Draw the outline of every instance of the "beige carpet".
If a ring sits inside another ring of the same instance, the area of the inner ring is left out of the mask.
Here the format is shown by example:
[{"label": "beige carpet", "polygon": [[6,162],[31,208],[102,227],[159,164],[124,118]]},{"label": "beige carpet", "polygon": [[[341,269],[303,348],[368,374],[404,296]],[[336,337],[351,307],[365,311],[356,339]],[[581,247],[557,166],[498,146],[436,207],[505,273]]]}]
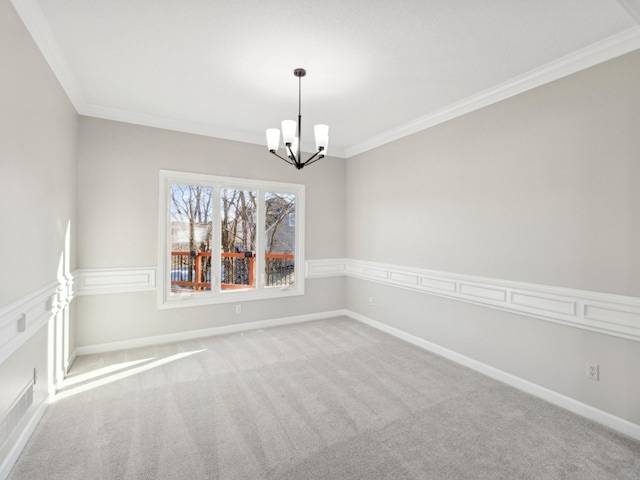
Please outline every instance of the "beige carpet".
[{"label": "beige carpet", "polygon": [[10,475],[9,479],[292,479],[581,479],[640,479],[640,443],[345,317],[240,334],[236,334],[79,358],[73,367],[65,397],[52,404]]}]

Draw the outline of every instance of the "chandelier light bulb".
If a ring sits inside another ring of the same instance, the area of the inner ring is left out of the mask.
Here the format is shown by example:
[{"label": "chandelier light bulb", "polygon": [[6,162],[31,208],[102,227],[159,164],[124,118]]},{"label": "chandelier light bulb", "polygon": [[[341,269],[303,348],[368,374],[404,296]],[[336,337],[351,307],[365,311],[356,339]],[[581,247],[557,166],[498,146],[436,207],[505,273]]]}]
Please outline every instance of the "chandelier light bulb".
[{"label": "chandelier light bulb", "polygon": [[279,146],[280,136],[280,130],[275,128],[270,128],[266,130],[267,142],[268,148],[270,152],[274,152],[278,150]]},{"label": "chandelier light bulb", "polygon": [[282,123],[282,130],[283,140],[285,144],[293,144],[294,138],[295,140],[297,126],[295,120],[283,120]]},{"label": "chandelier light bulb", "polygon": [[316,145],[316,151],[325,150],[327,145],[328,139],[328,129],[329,129],[328,125],[320,124],[314,126],[314,130]]}]

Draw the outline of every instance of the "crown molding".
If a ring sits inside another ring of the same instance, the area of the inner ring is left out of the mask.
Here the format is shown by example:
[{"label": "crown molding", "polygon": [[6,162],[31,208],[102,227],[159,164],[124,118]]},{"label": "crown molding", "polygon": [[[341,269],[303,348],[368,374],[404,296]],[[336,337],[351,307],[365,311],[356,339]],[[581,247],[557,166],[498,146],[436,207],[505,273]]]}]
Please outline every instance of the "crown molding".
[{"label": "crown molding", "polygon": [[[427,115],[371,138],[361,143],[345,149],[345,158],[349,158],[442,123],[492,104],[585,69],[640,48],[640,26],[635,26],[627,30],[514,78]],[[637,5],[636,0],[618,0],[622,2]],[[640,15],[640,6],[628,7]]]},{"label": "crown molding", "polygon": [[[617,0],[620,6],[635,20],[638,25],[578,51],[434,112],[344,149],[331,147],[331,157],[349,158],[508,98],[640,48],[640,0]],[[169,130],[259,145],[265,144],[262,136],[186,121],[128,111],[87,103],[67,60],[46,21],[44,14],[35,0],[10,0],[77,112],[81,115]],[[313,151],[312,145],[306,150]]]},{"label": "crown molding", "polygon": [[78,85],[74,74],[70,67],[49,26],[41,9],[35,0],[11,0],[11,2],[37,46],[40,50],[49,66],[58,80],[77,112],[80,113],[85,104],[85,100],[81,90]]},{"label": "crown molding", "polygon": [[[266,141],[263,135],[255,135],[240,131],[222,128],[188,121],[124,110],[93,104],[84,104],[77,107],[78,113],[84,116],[109,120],[161,129],[216,138],[230,141],[234,141],[263,146],[267,155]],[[344,158],[344,150],[331,147],[331,157]],[[314,145],[304,143],[301,149],[306,153],[314,152]]]},{"label": "crown molding", "polygon": [[[332,147],[331,156],[346,159],[453,119],[596,65],[625,54],[640,48],[640,26],[634,26],[627,30],[516,77],[472,96],[352,146],[342,149]],[[80,114],[93,117],[207,136],[260,145],[265,145],[262,137],[201,124],[126,111],[95,105],[84,104],[76,107]],[[640,17],[640,0],[618,0],[637,22]]]},{"label": "crown molding", "polygon": [[147,114],[92,104],[85,104],[77,111],[80,115],[114,121],[187,133],[255,144],[262,144],[266,145],[265,141],[261,141],[256,137],[209,125],[155,115]]}]

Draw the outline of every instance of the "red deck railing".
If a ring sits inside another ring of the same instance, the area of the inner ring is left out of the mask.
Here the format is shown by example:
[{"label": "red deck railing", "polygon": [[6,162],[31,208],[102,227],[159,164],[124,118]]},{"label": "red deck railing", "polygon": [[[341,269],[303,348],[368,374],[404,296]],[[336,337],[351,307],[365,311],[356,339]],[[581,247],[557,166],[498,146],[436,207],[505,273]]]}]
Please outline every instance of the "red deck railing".
[{"label": "red deck railing", "polygon": [[[197,252],[193,256],[191,252],[171,251],[171,286],[173,290],[182,287],[190,287],[196,290],[204,290],[211,289],[210,276],[203,275],[203,272],[211,271],[211,252]],[[255,252],[221,252],[220,256],[228,273],[222,277],[221,290],[255,288]],[[268,261],[273,260],[294,260],[294,254],[278,253],[266,253],[264,258]],[[231,283],[225,280],[233,277],[237,270],[241,270],[242,283]],[[240,259],[243,259],[246,263],[246,267]],[[190,280],[183,280],[186,276]]]}]

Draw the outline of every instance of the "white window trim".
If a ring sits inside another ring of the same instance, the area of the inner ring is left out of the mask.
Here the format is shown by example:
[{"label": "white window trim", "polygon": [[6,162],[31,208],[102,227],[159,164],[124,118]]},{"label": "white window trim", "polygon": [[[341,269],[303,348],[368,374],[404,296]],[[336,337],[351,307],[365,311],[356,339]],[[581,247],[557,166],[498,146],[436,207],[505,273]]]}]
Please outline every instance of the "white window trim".
[{"label": "white window trim", "polygon": [[[303,295],[305,275],[304,231],[305,189],[304,185],[193,173],[164,170],[160,170],[159,176],[158,287],[158,309],[164,309],[249,301]],[[258,191],[257,227],[256,244],[256,289],[219,291],[220,261],[212,261],[212,288],[210,292],[187,293],[173,296],[170,291],[170,254],[171,250],[169,229],[171,224],[170,196],[170,186],[175,183],[213,187],[216,200],[213,209],[214,235],[212,245],[220,245],[219,193],[221,188],[234,188]],[[296,215],[295,262],[294,266],[295,284],[281,287],[265,287],[265,265],[264,219],[265,207],[264,196],[265,192],[296,194]]]}]

